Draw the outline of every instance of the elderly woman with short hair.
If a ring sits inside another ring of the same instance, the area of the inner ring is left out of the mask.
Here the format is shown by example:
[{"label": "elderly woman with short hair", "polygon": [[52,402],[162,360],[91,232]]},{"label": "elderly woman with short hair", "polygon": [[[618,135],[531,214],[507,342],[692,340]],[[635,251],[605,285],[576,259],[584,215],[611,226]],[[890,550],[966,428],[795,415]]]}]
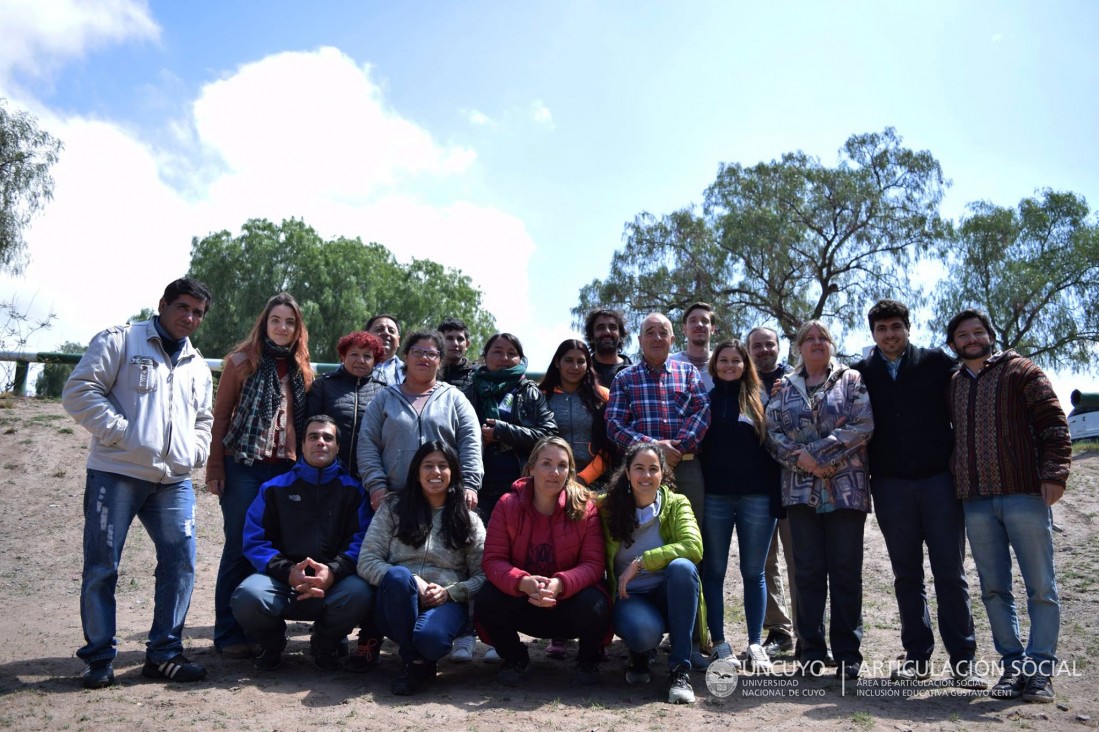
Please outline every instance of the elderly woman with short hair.
[{"label": "elderly woman with short hair", "polygon": [[777,394],[767,403],[766,418],[771,449],[782,468],[782,501],[789,518],[798,591],[796,615],[799,663],[813,672],[819,672],[829,655],[823,626],[826,601],[831,593],[830,639],[839,677],[857,678],[861,664],[863,531],[866,517],[871,508],[867,466],[867,445],[873,432],[873,418],[868,393],[859,373],[834,360],[835,343],[827,327],[816,319],[802,324],[794,338],[800,361],[794,371],[783,378]]}]

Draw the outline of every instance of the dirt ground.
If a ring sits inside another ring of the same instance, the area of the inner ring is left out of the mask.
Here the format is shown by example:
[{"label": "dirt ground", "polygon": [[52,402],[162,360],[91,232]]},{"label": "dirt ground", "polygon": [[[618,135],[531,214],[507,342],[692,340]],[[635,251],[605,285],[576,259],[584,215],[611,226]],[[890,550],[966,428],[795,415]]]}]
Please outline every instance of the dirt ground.
[{"label": "dirt ground", "polygon": [[[213,591],[221,540],[218,502],[199,485],[199,567],[186,635],[189,656],[208,666],[208,680],[194,685],[164,685],[141,677],[144,638],[151,621],[154,559],[150,539],[136,522],[129,535],[117,592],[119,653],[115,663],[118,685],[105,690],[83,691],[78,677],[83,665],[73,654],[82,643],[78,605],[81,565],[81,516],[87,436],[54,401],[18,400],[0,406],[0,727],[18,729],[186,729],[291,730],[311,728],[525,730],[533,727],[589,731],[723,728],[893,730],[1003,730],[1096,728],[1099,716],[1099,596],[1099,560],[1091,543],[1099,510],[1099,453],[1079,455],[1065,499],[1055,508],[1057,565],[1063,608],[1060,654],[1064,672],[1056,679],[1057,705],[997,701],[982,695],[958,696],[931,683],[916,691],[882,683],[900,649],[898,620],[885,548],[873,516],[866,527],[863,651],[870,668],[860,696],[830,677],[812,680],[775,676],[770,687],[747,691],[751,682],[743,675],[735,692],[723,699],[708,692],[703,673],[692,674],[699,702],[691,706],[668,706],[662,672],[647,687],[627,687],[622,676],[626,652],[616,639],[598,686],[579,688],[571,684],[571,662],[547,659],[536,642],[531,672],[520,689],[505,689],[493,683],[495,668],[480,661],[463,665],[442,661],[438,680],[415,697],[392,697],[388,687],[398,668],[390,643],[379,667],[367,675],[317,672],[304,653],[308,646],[307,626],[292,623],[289,656],[279,672],[256,675],[249,662],[223,660],[212,651]],[[967,563],[978,633],[978,658],[993,664],[996,660],[972,562]],[[745,645],[738,576],[732,571],[726,585],[729,642]]]}]

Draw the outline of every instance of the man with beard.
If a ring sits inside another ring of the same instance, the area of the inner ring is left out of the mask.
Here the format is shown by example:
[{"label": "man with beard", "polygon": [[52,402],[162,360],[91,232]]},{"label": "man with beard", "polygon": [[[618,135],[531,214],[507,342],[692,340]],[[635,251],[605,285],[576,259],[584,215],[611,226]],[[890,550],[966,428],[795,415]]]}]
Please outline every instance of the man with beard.
[{"label": "man with beard", "polygon": [[[769,657],[776,657],[794,649],[794,625],[791,615],[787,610],[786,595],[778,562],[779,542],[785,555],[791,608],[796,606],[796,586],[794,580],[793,556],[788,520],[780,519],[777,524],[765,566],[765,576],[767,588],[767,603],[763,629],[768,633],[762,645]],[[761,326],[752,329],[747,336],[749,355],[761,379],[761,401],[766,406],[775,383],[792,370],[786,363],[779,363],[779,341],[777,331]]]},{"label": "man with beard", "polygon": [[961,502],[957,499],[948,467],[954,439],[945,394],[956,367],[955,361],[940,350],[917,347],[909,341],[909,307],[895,300],[878,300],[867,315],[875,346],[867,357],[855,364],[869,392],[876,426],[868,447],[871,488],[877,516],[893,570],[905,659],[892,673],[893,680],[908,682],[927,679],[932,674],[931,661],[934,646],[930,609],[924,579],[924,548],[926,544],[935,589],[939,634],[948,654],[956,686],[984,690],[988,685],[973,668],[976,645],[968,586],[964,573],[965,523]]},{"label": "man with beard", "polygon": [[698,370],[707,393],[713,389],[713,379],[709,372],[708,365],[711,354],[710,343],[716,328],[712,305],[702,302],[694,302],[684,312],[682,321],[687,339],[687,349],[670,355],[671,359],[693,364]]},{"label": "man with beard", "polygon": [[392,314],[376,314],[366,322],[363,329],[379,338],[384,348],[384,358],[381,363],[376,364],[374,370],[378,377],[388,384],[398,384],[404,381],[404,365],[397,355],[400,344],[400,334],[396,319]]},{"label": "man with beard", "polygon": [[593,354],[593,366],[600,384],[609,389],[616,374],[632,364],[632,360],[621,351],[628,333],[623,314],[615,309],[597,308],[589,312],[585,319],[585,338]]},{"label": "man with beard", "polygon": [[[951,463],[957,498],[962,499],[967,533],[995,645],[1002,658],[1003,674],[989,694],[997,698],[1022,698],[1029,702],[1054,702],[1055,696],[1050,676],[1054,675],[1060,623],[1060,606],[1053,559],[1051,506],[1063,496],[1071,465],[1071,450],[1067,419],[1045,374],[1032,362],[1011,350],[993,353],[994,332],[987,314],[965,309],[952,318],[946,328],[947,342],[963,363],[950,382],[949,403],[954,429],[954,446]],[[1026,589],[1030,629],[1024,649],[1012,589],[1012,553],[1017,563]]]}]

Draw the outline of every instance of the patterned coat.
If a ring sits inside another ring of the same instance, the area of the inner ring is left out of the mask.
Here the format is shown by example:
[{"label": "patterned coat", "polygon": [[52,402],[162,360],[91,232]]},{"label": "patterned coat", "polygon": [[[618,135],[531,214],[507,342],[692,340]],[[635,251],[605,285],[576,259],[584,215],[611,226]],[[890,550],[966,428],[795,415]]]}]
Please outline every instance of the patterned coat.
[{"label": "patterned coat", "polygon": [[[873,433],[873,416],[868,392],[858,372],[833,361],[827,379],[811,397],[802,371],[796,371],[784,377],[778,394],[768,402],[766,410],[769,449],[782,466],[782,501],[784,506],[804,504],[823,512],[835,509],[853,509],[869,512],[871,508],[867,464],[867,445]],[[795,451],[806,450],[819,464],[838,468],[830,479],[821,479],[796,467],[797,459]]]}]

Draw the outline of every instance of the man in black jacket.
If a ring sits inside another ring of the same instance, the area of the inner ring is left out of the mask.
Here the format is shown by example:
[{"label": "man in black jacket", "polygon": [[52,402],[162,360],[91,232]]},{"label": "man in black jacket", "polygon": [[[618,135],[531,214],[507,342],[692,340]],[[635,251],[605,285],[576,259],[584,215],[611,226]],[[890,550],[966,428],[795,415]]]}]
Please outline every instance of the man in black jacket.
[{"label": "man in black jacket", "polygon": [[373,600],[373,589],[355,573],[359,551],[372,514],[363,486],[336,460],[339,449],[339,432],[334,420],[325,414],[308,419],[301,457],[292,470],[262,485],[246,516],[243,544],[244,554],[258,571],[238,586],[231,598],[232,612],[247,634],[261,645],[261,654],[254,659],[258,670],[277,669],[286,643],[286,619],[315,621],[312,643],[314,664],[323,671],[336,669],[338,644],[353,628],[367,619]]},{"label": "man in black jacket", "polygon": [[975,636],[967,581],[964,574],[965,532],[964,515],[960,501],[956,497],[949,467],[954,437],[945,393],[957,363],[939,349],[918,348],[909,342],[909,309],[895,300],[880,300],[869,310],[868,319],[875,345],[870,354],[853,367],[861,373],[872,402],[875,430],[869,445],[871,486],[878,522],[883,533],[894,574],[905,660],[891,675],[895,681],[920,681],[929,678],[934,641],[923,575],[923,546],[927,546],[938,605],[939,634],[949,655],[954,682],[963,688],[984,689],[988,683],[974,672]]}]

